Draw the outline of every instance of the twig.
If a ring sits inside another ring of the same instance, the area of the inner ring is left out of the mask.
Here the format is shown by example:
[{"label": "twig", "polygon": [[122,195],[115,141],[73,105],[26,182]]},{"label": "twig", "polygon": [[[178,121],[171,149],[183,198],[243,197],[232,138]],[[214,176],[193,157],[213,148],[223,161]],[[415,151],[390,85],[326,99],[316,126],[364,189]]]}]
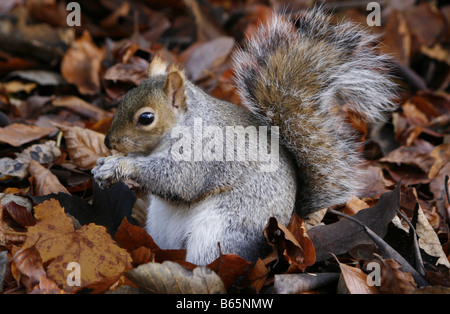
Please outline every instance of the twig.
[{"label": "twig", "polygon": [[378,247],[382,253],[383,257],[389,259],[394,259],[402,265],[401,268],[402,271],[411,273],[415,281],[419,287],[425,286],[429,286],[429,284],[416,269],[411,266],[401,255],[374,232],[365,225],[358,220],[353,217],[349,216],[338,211],[332,209],[328,209],[329,212],[346,218],[360,225],[367,234],[374,242]]},{"label": "twig", "polygon": [[[404,213],[399,210],[396,211],[400,214],[400,215],[407,223],[412,231],[413,243],[415,259],[415,264],[416,268],[421,275],[424,276],[426,271],[425,270],[423,263],[422,257],[420,253],[420,251],[417,240],[417,234],[414,227]],[[417,202],[414,212],[418,211],[418,204]]]}]

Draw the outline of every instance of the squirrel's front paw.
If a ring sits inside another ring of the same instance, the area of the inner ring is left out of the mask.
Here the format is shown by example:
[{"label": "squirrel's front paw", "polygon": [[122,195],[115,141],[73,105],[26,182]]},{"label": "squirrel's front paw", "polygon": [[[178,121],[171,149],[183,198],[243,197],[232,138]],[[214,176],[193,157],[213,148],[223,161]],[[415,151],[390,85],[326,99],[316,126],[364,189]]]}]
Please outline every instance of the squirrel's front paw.
[{"label": "squirrel's front paw", "polygon": [[100,158],[97,162],[97,166],[92,169],[92,173],[94,177],[94,180],[98,183],[100,187],[104,188],[109,187],[121,180],[127,178],[127,171],[129,167],[127,165],[127,161],[125,157],[108,157],[106,158]]}]

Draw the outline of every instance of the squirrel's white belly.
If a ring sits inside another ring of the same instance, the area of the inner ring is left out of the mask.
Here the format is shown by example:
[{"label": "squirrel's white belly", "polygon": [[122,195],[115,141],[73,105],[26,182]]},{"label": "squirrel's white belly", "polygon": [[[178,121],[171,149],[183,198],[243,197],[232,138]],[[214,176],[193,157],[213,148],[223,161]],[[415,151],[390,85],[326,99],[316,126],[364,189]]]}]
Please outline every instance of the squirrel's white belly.
[{"label": "squirrel's white belly", "polygon": [[222,227],[220,223],[216,218],[217,214],[213,212],[215,201],[211,198],[195,204],[185,205],[181,205],[172,203],[151,194],[150,205],[147,212],[147,220],[146,229],[158,246],[163,249],[180,249],[189,247],[193,252],[200,250],[202,246],[208,242],[206,239],[213,234],[217,234],[218,229]]}]

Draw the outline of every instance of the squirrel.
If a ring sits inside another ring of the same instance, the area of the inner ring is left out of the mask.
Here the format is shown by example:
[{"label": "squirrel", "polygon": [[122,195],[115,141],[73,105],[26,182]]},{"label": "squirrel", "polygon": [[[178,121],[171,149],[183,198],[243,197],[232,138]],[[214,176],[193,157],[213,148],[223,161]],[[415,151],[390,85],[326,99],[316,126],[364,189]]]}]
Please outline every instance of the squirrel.
[{"label": "squirrel", "polygon": [[242,106],[214,98],[192,83],[178,66],[170,65],[155,55],[148,69],[148,78],[121,99],[105,140],[106,147],[126,154],[101,158],[91,173],[102,188],[123,180],[133,180],[149,193],[151,199],[147,214],[146,230],[160,247],[166,249],[186,249],[186,261],[205,266],[224,253],[234,253],[252,262],[271,251],[264,236],[264,229],[270,217],[274,217],[282,224],[287,225],[294,211],[301,217],[320,209],[344,203],[364,186],[358,142],[346,117],[347,110],[355,113],[368,122],[384,119],[385,113],[395,110],[396,86],[389,74],[389,58],[377,52],[376,38],[363,28],[347,21],[332,24],[331,17],[320,8],[314,8],[306,11],[294,21],[276,12],[268,23],[259,26],[232,58],[238,92]]}]

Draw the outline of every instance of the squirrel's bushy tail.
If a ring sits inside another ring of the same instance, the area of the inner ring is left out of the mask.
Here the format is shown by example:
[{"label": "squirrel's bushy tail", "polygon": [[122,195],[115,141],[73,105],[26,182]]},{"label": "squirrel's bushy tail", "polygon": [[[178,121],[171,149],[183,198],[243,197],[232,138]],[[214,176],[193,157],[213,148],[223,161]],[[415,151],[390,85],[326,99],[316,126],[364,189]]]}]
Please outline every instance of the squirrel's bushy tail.
[{"label": "squirrel's bushy tail", "polygon": [[294,24],[276,13],[267,25],[259,26],[252,37],[247,40],[245,47],[234,55],[234,66],[236,74],[236,81],[243,104],[265,123],[278,126],[282,142],[295,157],[299,170],[299,183],[297,209],[300,215],[322,208],[345,202],[363,186],[358,168],[360,161],[357,142],[345,119],[345,107],[370,121],[382,118],[384,113],[395,108],[391,100],[395,94],[395,85],[385,73],[388,59],[376,53],[372,45],[376,37],[348,22],[332,24],[328,15],[318,8],[305,12]]}]

